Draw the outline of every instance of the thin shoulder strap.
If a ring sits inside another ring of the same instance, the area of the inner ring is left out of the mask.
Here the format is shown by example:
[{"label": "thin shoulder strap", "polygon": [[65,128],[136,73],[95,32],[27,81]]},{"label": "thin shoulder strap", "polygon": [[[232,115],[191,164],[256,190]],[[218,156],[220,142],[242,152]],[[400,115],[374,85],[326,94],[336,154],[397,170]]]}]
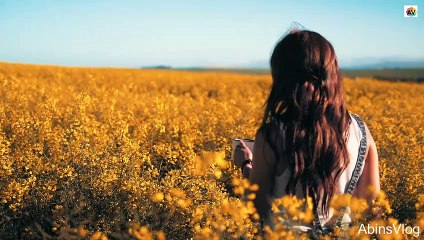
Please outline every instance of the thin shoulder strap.
[{"label": "thin shoulder strap", "polygon": [[[350,115],[356,120],[360,129],[362,137],[361,137],[359,149],[356,164],[351,177],[349,183],[346,187],[345,192],[347,194],[352,194],[353,191],[359,179],[363,164],[364,164],[365,157],[367,146],[367,142],[365,125],[361,118],[355,114]],[[313,231],[316,232],[326,233],[328,230],[324,228],[324,225],[319,217],[317,212],[313,221]],[[343,207],[340,212],[341,214],[338,219],[336,223],[337,226],[341,226],[341,222],[343,218],[343,213],[346,209],[346,207]]]},{"label": "thin shoulder strap", "polygon": [[[345,194],[352,194],[354,189],[355,188],[360,177],[360,175],[364,162],[366,153],[367,145],[367,136],[364,122],[362,120],[358,115],[354,114],[350,115],[355,119],[358,124],[359,128],[360,128],[362,137],[361,137],[359,149],[356,164],[351,177],[349,183],[346,187],[345,192]],[[340,212],[340,215],[336,223],[337,226],[341,226],[341,224],[346,207],[343,207]]]},{"label": "thin shoulder strap", "polygon": [[361,137],[360,144],[356,164],[349,183],[346,189],[345,188],[345,193],[349,194],[353,194],[352,193],[359,179],[362,167],[364,163],[367,146],[367,141],[365,125],[361,118],[358,115],[354,114],[352,115],[351,115],[357,122],[362,134],[362,139]]}]

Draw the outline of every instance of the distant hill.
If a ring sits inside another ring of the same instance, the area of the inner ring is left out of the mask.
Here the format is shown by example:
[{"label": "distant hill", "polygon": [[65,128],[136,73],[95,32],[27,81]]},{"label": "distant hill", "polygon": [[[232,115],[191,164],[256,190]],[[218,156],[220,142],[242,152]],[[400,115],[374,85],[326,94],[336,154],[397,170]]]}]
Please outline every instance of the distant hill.
[{"label": "distant hill", "polygon": [[155,65],[153,66],[148,66],[140,67],[143,69],[172,69],[172,67],[168,65]]},{"label": "distant hill", "polygon": [[412,82],[424,83],[424,68],[400,68],[396,69],[342,69],[342,75],[350,78],[365,77],[373,78],[383,80],[395,81]]},{"label": "distant hill", "polygon": [[[346,61],[340,61],[341,68],[346,69],[401,69],[408,68],[406,69],[413,68],[424,68],[424,59],[419,59],[409,60],[405,59],[395,60],[391,59],[389,60],[378,58],[356,58],[358,59],[353,59]],[[266,60],[258,60],[260,61],[255,61],[245,65],[240,67],[244,68],[269,68],[269,62]]]},{"label": "distant hill", "polygon": [[361,70],[368,69],[403,69],[420,68],[424,68],[424,59],[420,60],[382,60],[358,59],[354,62],[351,61],[351,62],[347,64],[342,65],[342,68],[347,69],[363,69]]}]

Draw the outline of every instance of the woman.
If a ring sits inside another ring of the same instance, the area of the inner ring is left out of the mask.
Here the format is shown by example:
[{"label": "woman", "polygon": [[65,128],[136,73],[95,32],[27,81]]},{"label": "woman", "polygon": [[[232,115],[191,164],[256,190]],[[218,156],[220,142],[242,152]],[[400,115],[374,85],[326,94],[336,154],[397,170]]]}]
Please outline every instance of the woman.
[{"label": "woman", "polygon": [[[350,115],[343,97],[343,86],[334,49],[328,41],[318,33],[304,30],[293,30],[277,43],[270,59],[271,71],[273,81],[271,90],[267,100],[262,123],[256,134],[253,155],[242,141],[235,151],[234,162],[243,162],[241,167],[244,175],[249,178],[250,183],[260,185],[254,203],[264,223],[272,226],[270,209],[273,199],[281,197],[286,194],[292,194],[302,198],[309,196],[313,199],[315,212],[318,216],[311,226],[304,226],[303,230],[309,230],[315,227],[322,229],[330,228],[329,224],[332,217],[329,204],[335,194],[351,193],[356,197],[366,198],[370,201],[375,198],[380,189],[378,162],[378,157],[375,143],[368,129],[358,116]],[[349,215],[338,219],[343,223],[350,223]],[[367,190],[370,185],[374,190],[370,195]]]}]

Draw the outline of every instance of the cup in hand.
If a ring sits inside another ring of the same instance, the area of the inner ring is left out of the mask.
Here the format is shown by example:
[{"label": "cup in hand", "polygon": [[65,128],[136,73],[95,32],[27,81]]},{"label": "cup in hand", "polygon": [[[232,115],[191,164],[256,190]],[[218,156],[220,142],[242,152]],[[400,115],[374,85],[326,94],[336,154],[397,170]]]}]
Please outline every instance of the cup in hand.
[{"label": "cup in hand", "polygon": [[[232,139],[232,148],[231,161],[235,162],[234,161],[234,152],[236,148],[240,143],[240,140],[242,140],[253,154],[254,140],[250,139],[240,138],[234,138],[236,139]],[[241,163],[240,164],[241,166]]]}]

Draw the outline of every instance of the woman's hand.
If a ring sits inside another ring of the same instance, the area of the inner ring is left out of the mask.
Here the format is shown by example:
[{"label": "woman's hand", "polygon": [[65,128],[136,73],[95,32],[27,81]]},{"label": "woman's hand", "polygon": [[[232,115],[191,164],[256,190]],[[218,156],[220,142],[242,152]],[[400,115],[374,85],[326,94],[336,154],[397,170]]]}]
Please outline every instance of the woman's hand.
[{"label": "woman's hand", "polygon": [[[250,150],[242,140],[240,140],[240,144],[238,145],[237,146],[234,151],[234,164],[239,167],[243,167],[242,166],[243,161],[248,159],[252,160],[252,158],[253,156],[251,151]],[[248,167],[250,166],[245,165]],[[250,167],[251,169],[251,166]]]}]

